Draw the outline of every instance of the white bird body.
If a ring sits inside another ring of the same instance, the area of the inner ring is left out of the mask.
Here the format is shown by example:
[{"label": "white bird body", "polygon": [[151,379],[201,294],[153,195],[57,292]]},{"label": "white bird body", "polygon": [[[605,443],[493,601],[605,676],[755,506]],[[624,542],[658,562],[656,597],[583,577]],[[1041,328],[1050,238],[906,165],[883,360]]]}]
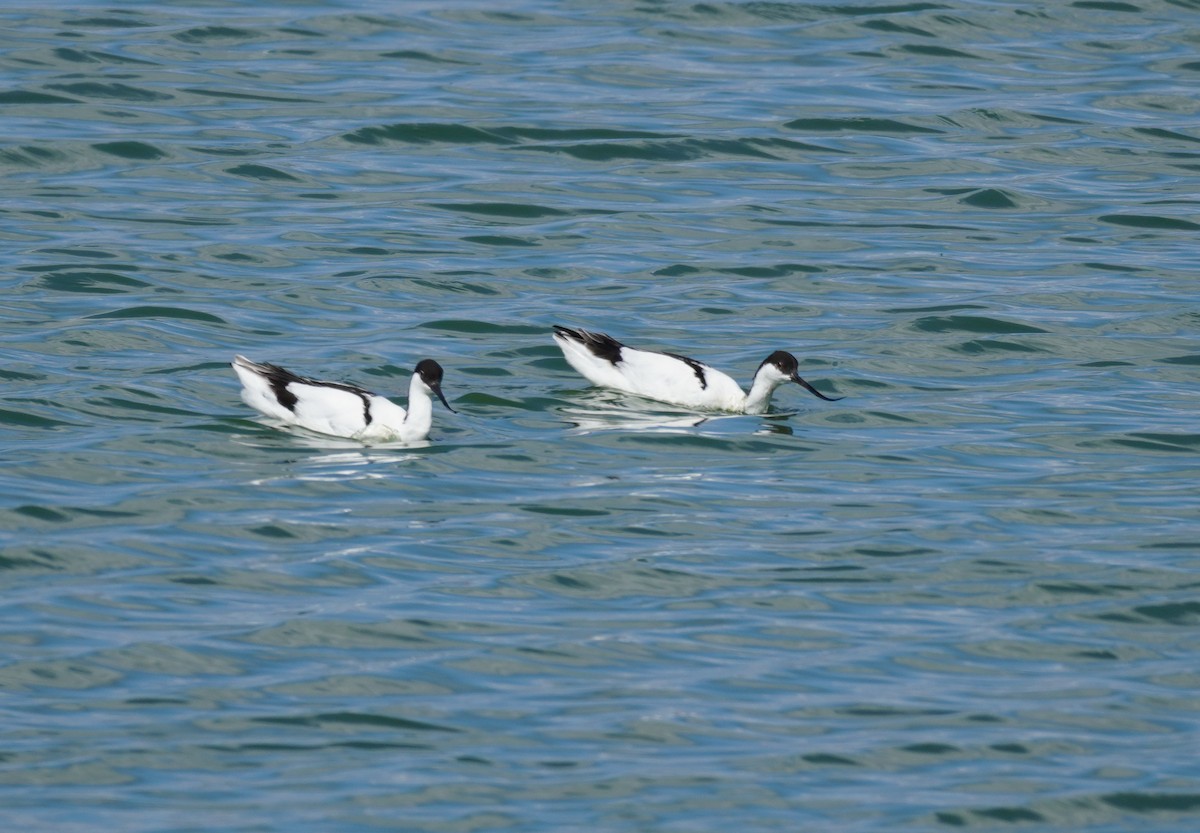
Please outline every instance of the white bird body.
[{"label": "white bird body", "polygon": [[369,442],[376,441],[416,442],[427,438],[432,422],[432,393],[436,393],[446,407],[453,412],[441,391],[442,368],[434,360],[426,359],[418,363],[410,381],[407,410],[383,397],[352,385],[301,377],[277,365],[254,362],[239,354],[231,365],[244,386],[240,395],[246,404],[267,416],[319,433]]},{"label": "white bird body", "polygon": [[775,389],[786,382],[796,382],[823,400],[837,401],[822,394],[798,376],[798,363],[793,354],[778,350],[762,362],[755,375],[748,394],[734,379],[702,362],[680,355],[631,348],[607,335],[584,330],[555,326],[554,338],[570,365],[593,384],[692,409],[758,414],[766,412]]}]

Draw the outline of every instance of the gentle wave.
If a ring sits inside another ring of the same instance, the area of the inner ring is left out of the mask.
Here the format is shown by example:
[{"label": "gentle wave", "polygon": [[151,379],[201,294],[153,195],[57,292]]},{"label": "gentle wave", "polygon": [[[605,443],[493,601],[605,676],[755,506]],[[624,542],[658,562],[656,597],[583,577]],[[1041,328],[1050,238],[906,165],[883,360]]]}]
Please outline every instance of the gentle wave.
[{"label": "gentle wave", "polygon": [[[1195,258],[1195,45],[1182,0],[1018,6],[979,2],[416,5],[369,0],[356,5],[7,10],[0,36],[6,58],[0,310],[0,465],[1,688],[9,694],[5,814],[33,829],[150,831],[193,816],[231,829],[674,829],[1195,827],[1194,722],[1196,365]],[[601,329],[633,344],[692,355],[746,382],[773,349],[795,352],[803,378],[847,398],[827,404],[785,385],[766,416],[690,414],[588,385],[550,338],[556,322]],[[428,444],[380,447],[282,429],[243,404],[229,361],[238,352],[403,399],[416,360],[437,357],[454,414],[437,407]]]}]

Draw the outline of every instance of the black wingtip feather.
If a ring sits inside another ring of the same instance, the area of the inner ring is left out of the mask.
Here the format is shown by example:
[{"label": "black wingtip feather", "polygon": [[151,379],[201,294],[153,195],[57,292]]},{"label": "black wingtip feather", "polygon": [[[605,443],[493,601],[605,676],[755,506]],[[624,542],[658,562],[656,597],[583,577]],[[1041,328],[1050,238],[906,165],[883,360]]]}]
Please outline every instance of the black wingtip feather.
[{"label": "black wingtip feather", "polygon": [[578,343],[587,348],[593,355],[614,365],[618,364],[622,359],[621,351],[624,345],[607,334],[597,333],[582,329],[565,327],[558,325],[553,325],[557,335]]}]

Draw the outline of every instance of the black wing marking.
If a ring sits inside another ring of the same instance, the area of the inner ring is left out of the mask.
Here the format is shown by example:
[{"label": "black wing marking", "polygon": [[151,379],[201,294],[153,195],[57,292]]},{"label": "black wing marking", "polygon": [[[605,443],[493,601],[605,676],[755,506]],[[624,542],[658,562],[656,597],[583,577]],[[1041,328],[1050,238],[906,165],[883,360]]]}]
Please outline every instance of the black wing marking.
[{"label": "black wing marking", "polygon": [[[556,332],[587,347],[595,356],[616,365],[623,360],[621,351],[626,346],[606,334],[554,325]],[[705,367],[702,363],[689,357],[673,353],[662,353],[665,355],[685,363],[694,373],[702,389],[707,389],[707,381]]]},{"label": "black wing marking", "polygon": [[665,353],[663,354],[683,362],[690,367],[697,378],[702,390],[707,388],[707,381],[705,371],[705,366],[700,362],[692,358],[673,353]]},{"label": "black wing marking", "polygon": [[554,329],[560,335],[577,342],[586,347],[593,355],[614,365],[618,364],[622,359],[621,351],[625,345],[610,336],[581,329],[574,329],[555,325]]},{"label": "black wing marking", "polygon": [[370,408],[370,399],[374,394],[356,386],[348,384],[318,380],[300,376],[280,366],[268,363],[256,363],[256,367],[267,381],[279,403],[294,413],[298,398],[288,387],[292,384],[300,384],[317,387],[326,387],[344,391],[358,396],[362,399],[365,425],[370,425],[373,420]]}]

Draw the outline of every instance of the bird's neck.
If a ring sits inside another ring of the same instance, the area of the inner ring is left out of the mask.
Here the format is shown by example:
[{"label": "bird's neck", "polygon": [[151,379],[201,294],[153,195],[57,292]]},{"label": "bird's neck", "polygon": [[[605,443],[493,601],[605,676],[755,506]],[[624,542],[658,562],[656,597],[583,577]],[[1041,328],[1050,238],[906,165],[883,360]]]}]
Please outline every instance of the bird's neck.
[{"label": "bird's neck", "polygon": [[781,383],[780,381],[770,378],[768,374],[761,371],[754,378],[749,392],[746,396],[744,409],[746,413],[753,414],[764,413],[768,408],[772,394]]},{"label": "bird's neck", "polygon": [[410,384],[407,405],[407,410],[404,422],[409,428],[428,430],[432,421],[432,401],[420,379],[415,374]]}]

